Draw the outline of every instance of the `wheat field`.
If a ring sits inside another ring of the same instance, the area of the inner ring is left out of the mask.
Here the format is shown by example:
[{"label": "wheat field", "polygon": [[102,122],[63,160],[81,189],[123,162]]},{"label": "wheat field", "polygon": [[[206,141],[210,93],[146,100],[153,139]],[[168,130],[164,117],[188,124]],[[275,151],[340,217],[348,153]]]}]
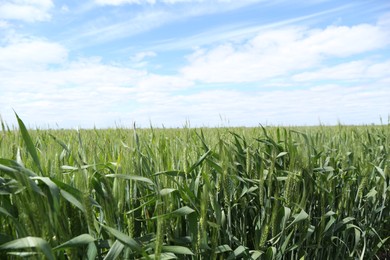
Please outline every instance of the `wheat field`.
[{"label": "wheat field", "polygon": [[3,120],[0,135],[0,259],[280,259],[385,259],[390,256],[390,153],[390,126],[342,126],[226,128],[137,129],[133,128],[63,130],[45,129],[28,129],[17,115],[18,127],[9,127]]}]

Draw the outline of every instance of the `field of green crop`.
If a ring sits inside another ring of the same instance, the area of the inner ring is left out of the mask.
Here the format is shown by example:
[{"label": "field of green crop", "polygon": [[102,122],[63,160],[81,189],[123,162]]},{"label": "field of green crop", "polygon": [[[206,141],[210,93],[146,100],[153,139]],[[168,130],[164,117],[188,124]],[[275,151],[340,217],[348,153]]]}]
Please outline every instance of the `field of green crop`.
[{"label": "field of green crop", "polygon": [[103,259],[385,259],[390,256],[390,126],[350,126],[284,127],[177,129],[157,129],[53,130],[27,129],[18,117],[18,128],[9,127],[3,121],[0,136],[0,259]]}]

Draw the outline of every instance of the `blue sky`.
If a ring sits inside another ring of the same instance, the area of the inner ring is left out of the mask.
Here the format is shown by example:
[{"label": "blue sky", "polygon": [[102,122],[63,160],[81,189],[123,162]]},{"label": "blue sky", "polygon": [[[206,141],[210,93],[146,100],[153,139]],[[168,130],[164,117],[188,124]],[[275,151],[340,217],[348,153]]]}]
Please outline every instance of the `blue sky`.
[{"label": "blue sky", "polygon": [[189,122],[191,126],[241,126],[276,125],[360,124],[387,123],[390,112],[390,1],[343,1],[321,0],[310,1],[226,0],[92,0],[78,1],[26,0],[0,0],[0,116],[11,126],[15,121],[13,110],[31,127],[51,127],[55,128],[131,126],[133,122],[142,127],[154,126],[181,127]]}]

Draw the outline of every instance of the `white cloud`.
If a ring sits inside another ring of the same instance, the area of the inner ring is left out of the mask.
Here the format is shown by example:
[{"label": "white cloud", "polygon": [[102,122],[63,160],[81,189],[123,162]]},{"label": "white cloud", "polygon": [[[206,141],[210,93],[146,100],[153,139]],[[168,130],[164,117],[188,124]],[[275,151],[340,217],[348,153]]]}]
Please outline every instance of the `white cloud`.
[{"label": "white cloud", "polygon": [[100,61],[87,59],[69,63],[54,70],[42,70],[10,72],[0,71],[0,76],[2,80],[0,84],[0,91],[2,95],[0,102],[1,114],[6,121],[13,121],[12,108],[25,119],[27,123],[43,126],[59,124],[60,127],[71,127],[79,125],[83,127],[105,127],[112,126],[114,122],[136,110],[140,103],[149,102],[153,96],[155,101],[147,105],[155,107],[165,100],[159,98],[163,97],[174,91],[179,91],[191,86],[191,82],[176,77],[151,74],[144,71],[131,69],[115,65],[104,64]]},{"label": "white cloud", "polygon": [[5,1],[0,2],[0,19],[11,20],[21,20],[26,22],[45,21],[50,20],[51,18],[50,12],[49,12],[54,5],[51,0],[11,0]]},{"label": "white cloud", "polygon": [[[344,124],[379,123],[379,116],[386,117],[390,108],[388,83],[371,83],[363,86],[345,87],[334,85],[321,86],[297,90],[285,89],[272,91],[212,89],[202,88],[198,90],[192,81],[176,75],[169,76],[150,73],[144,70],[136,70],[116,64],[105,64],[100,58],[90,58],[73,61],[54,58],[44,58],[40,60],[23,60],[27,65],[18,68],[19,61],[7,60],[16,66],[11,70],[0,69],[0,91],[2,96],[0,100],[1,116],[9,123],[14,122],[13,107],[29,126],[56,127],[56,122],[61,127],[109,127],[119,120],[127,127],[134,121],[141,126],[148,127],[150,123],[159,126],[182,126],[188,119],[192,126],[215,126],[222,123],[220,117],[226,117],[232,125],[256,126],[260,123],[268,124],[300,125],[309,123],[314,124],[318,123],[335,124],[339,120]],[[374,74],[383,75],[390,62],[372,63],[362,62],[346,64],[344,74],[353,75],[347,68],[364,68]],[[59,62],[55,68],[47,68],[53,62]],[[12,51],[15,47],[10,43],[5,48]],[[233,51],[227,47],[220,53],[228,53]],[[281,41],[293,36],[285,35]],[[17,46],[23,40],[13,43]],[[50,46],[56,43],[44,42]],[[185,92],[190,88],[192,92]],[[215,52],[215,56],[221,55]]]},{"label": "white cloud", "polygon": [[277,30],[270,30],[260,33],[255,37],[242,43],[227,43],[219,45],[210,49],[201,48],[188,57],[189,64],[180,71],[188,78],[192,80],[199,80],[205,82],[253,82],[288,74],[321,65],[324,60],[331,58],[347,57],[353,55],[375,50],[382,48],[390,44],[390,32],[386,28],[376,25],[362,24],[350,27],[342,26],[331,26],[324,29],[313,30],[299,27],[290,27]]},{"label": "white cloud", "polygon": [[156,92],[164,93],[186,89],[194,84],[192,82],[187,80],[176,76],[163,75],[153,74],[148,74],[146,77],[140,78],[136,85],[138,90],[141,91],[136,95],[141,95],[146,92],[158,93]]},{"label": "white cloud", "polygon": [[[345,124],[379,123],[380,116],[387,118],[390,107],[388,100],[390,90],[387,85],[379,86],[375,85],[359,86],[348,88],[332,85],[308,89],[298,90],[290,90],[243,92],[236,90],[206,90],[191,94],[174,94],[168,91],[164,92],[149,91],[122,87],[106,87],[48,88],[38,92],[33,90],[10,93],[5,93],[5,98],[0,100],[0,107],[4,108],[11,105],[29,125],[48,126],[55,127],[56,122],[61,127],[72,127],[80,125],[82,127],[104,127],[111,126],[119,120],[130,126],[133,121],[144,127],[148,127],[150,122],[154,125],[171,127],[182,126],[188,119],[192,126],[215,126],[221,123],[220,116],[227,118],[232,126],[242,125],[249,126],[257,126],[258,124],[291,125],[317,124],[321,122],[325,124],[335,124],[339,121]],[[12,121],[12,109],[4,118],[8,122]]]},{"label": "white cloud", "polygon": [[190,64],[182,69],[182,73],[190,79],[208,82],[245,82],[256,81],[284,74],[291,70],[309,68],[318,62],[319,57],[311,55],[302,55],[302,53],[294,48],[293,44],[297,42],[302,33],[297,28],[291,28],[275,31],[269,31],[261,34],[243,44],[237,44],[229,43],[217,46],[209,50],[203,49],[198,49],[194,54],[189,57]]},{"label": "white cloud", "polygon": [[161,94],[145,96],[139,102],[139,108],[123,116],[137,121],[141,126],[148,127],[149,121],[158,126],[164,125],[168,127],[182,126],[188,118],[192,126],[217,126],[221,121],[220,117],[227,118],[231,125],[257,126],[261,124],[286,125],[301,125],[322,123],[327,124],[337,124],[338,120],[344,124],[380,123],[380,116],[387,117],[390,106],[388,99],[390,95],[390,89],[385,84],[380,86],[374,85],[357,86],[348,88],[336,85],[330,85],[298,90],[258,91],[220,90],[206,90],[186,95],[179,95]]},{"label": "white cloud", "polygon": [[8,22],[4,20],[0,20],[0,29],[8,28],[10,26]]},{"label": "white cloud", "polygon": [[66,5],[62,5],[60,9],[62,13],[68,13],[69,11],[69,7]]},{"label": "white cloud", "polygon": [[86,127],[91,127],[95,124],[102,127],[110,125],[120,118],[124,110],[133,110],[136,103],[150,96],[163,96],[173,91],[179,91],[190,86],[192,82],[177,77],[153,74],[144,70],[128,68],[120,64],[105,64],[99,57],[93,58],[79,59],[75,61],[69,61],[66,55],[67,51],[64,47],[56,43],[38,39],[21,39],[10,40],[6,46],[0,47],[0,89],[1,97],[0,102],[1,114],[6,121],[13,122],[12,108],[16,110],[20,115],[27,119],[27,123],[43,126],[51,125],[53,127],[57,123],[62,127],[70,127],[80,125]]},{"label": "white cloud", "polygon": [[314,71],[303,72],[293,76],[292,79],[296,81],[311,81],[326,80],[349,81],[359,81],[367,79],[376,79],[376,80],[388,77],[390,77],[388,72],[390,71],[390,60],[382,62],[378,62],[374,63],[373,61],[365,60],[358,60],[327,67]]},{"label": "white cloud", "polygon": [[58,64],[64,62],[67,58],[67,50],[61,45],[57,43],[50,42],[44,39],[26,38],[13,37],[5,44],[7,45],[0,46],[0,69],[15,70],[29,68],[34,68],[42,66],[46,66],[52,64]]},{"label": "white cloud", "polygon": [[142,52],[136,53],[132,58],[131,56],[131,60],[135,62],[139,62],[143,60],[148,57],[152,57],[156,56],[156,53],[151,51],[146,51],[148,52]]},{"label": "white cloud", "polygon": [[349,27],[347,26],[332,26],[328,27],[324,30],[318,30],[310,31],[308,37],[302,41],[303,47],[306,47],[306,52],[309,54],[321,54],[339,57],[344,57],[384,47],[390,43],[390,32],[384,27],[366,24],[361,24]]}]

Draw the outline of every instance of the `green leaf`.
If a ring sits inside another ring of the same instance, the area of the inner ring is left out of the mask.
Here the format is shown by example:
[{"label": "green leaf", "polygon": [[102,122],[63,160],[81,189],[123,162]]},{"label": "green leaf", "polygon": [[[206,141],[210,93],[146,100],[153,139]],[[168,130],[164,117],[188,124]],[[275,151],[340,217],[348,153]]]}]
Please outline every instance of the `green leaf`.
[{"label": "green leaf", "polygon": [[49,198],[50,206],[52,210],[56,210],[59,206],[60,200],[60,190],[58,187],[50,178],[46,177],[42,177],[36,176],[38,177],[33,177],[30,179],[37,180],[38,180],[46,184],[47,187],[49,188],[51,196]]},{"label": "green leaf", "polygon": [[199,158],[198,161],[191,166],[188,171],[187,174],[190,173],[202,163],[208,156],[211,152],[211,150],[209,150]]},{"label": "green leaf", "polygon": [[293,226],[292,225],[304,220],[308,218],[310,216],[302,209],[300,213],[294,216],[294,220],[293,221],[289,226]]},{"label": "green leaf", "polygon": [[71,152],[67,145],[62,141],[57,138],[53,135],[49,133],[49,137],[50,135],[61,147],[69,153],[71,153]]},{"label": "green leaf", "polygon": [[60,192],[63,198],[64,198],[69,202],[78,208],[82,211],[85,212],[85,208],[81,202],[71,194],[64,190],[61,190]]},{"label": "green leaf", "polygon": [[365,198],[375,197],[378,192],[377,192],[375,187],[373,187],[365,196],[367,197]]},{"label": "green leaf", "polygon": [[58,179],[51,179],[60,189],[60,193],[62,196],[64,198],[69,202],[84,212],[86,210],[85,209],[82,202],[83,200],[83,193],[79,190],[69,185],[57,180]]},{"label": "green leaf", "polygon": [[[283,216],[282,214],[280,215],[282,218],[277,220],[277,223],[282,223],[281,228],[282,228],[281,231],[284,232],[284,230],[286,227],[287,222],[290,217],[291,213],[291,209],[289,207],[285,207],[284,205],[283,210],[283,214],[284,212]],[[289,224],[291,225],[294,223]]]},{"label": "green leaf", "polygon": [[16,257],[26,258],[38,255],[38,253],[36,252],[7,252],[7,255],[18,256]]},{"label": "green leaf", "polygon": [[183,171],[172,170],[168,171],[163,171],[152,174],[155,176],[161,175],[163,175],[161,174],[175,177],[178,176],[184,176],[185,172]]},{"label": "green leaf", "polygon": [[8,173],[13,173],[17,172],[21,173],[26,176],[30,177],[34,177],[38,176],[37,174],[21,165],[17,162],[13,160],[8,159],[0,158],[0,166],[2,166],[4,171]]},{"label": "green leaf", "polygon": [[165,196],[175,191],[177,191],[177,189],[170,188],[167,188],[160,190],[160,192],[159,192],[161,196]]},{"label": "green leaf", "polygon": [[95,240],[91,235],[87,234],[83,234],[69,240],[66,242],[54,248],[53,250],[57,250],[61,249],[66,248],[76,247],[88,244],[95,241]]},{"label": "green leaf", "polygon": [[274,247],[269,247],[266,252],[265,259],[270,260],[276,259],[275,258],[277,252],[277,249]]},{"label": "green leaf", "polygon": [[326,234],[329,229],[334,223],[336,220],[333,216],[331,216],[325,227],[324,232],[323,230],[323,234]]},{"label": "green leaf", "polygon": [[163,218],[167,218],[171,216],[176,216],[178,217],[188,215],[194,212],[195,212],[195,210],[187,206],[184,206],[172,212],[166,214],[155,216],[150,219],[154,220],[152,219],[157,219],[162,217]]},{"label": "green leaf", "polygon": [[171,253],[161,253],[157,258],[155,255],[155,254],[148,255],[147,258],[141,258],[144,259],[149,259],[147,260],[153,259],[166,260],[177,259],[177,256],[175,254]]},{"label": "green leaf", "polygon": [[229,245],[225,244],[226,245],[221,245],[215,248],[215,251],[217,254],[227,252],[233,251]]},{"label": "green leaf", "polygon": [[294,230],[292,230],[287,236],[284,240],[280,248],[280,253],[283,255],[286,251],[287,245],[289,244],[291,237],[296,231]]},{"label": "green leaf", "polygon": [[1,161],[0,163],[0,171],[2,171],[8,173],[14,173],[18,172],[17,170],[8,166],[1,164]]},{"label": "green leaf", "polygon": [[17,249],[34,248],[40,249],[43,252],[47,259],[51,260],[55,259],[52,253],[52,250],[49,244],[43,239],[39,237],[33,237],[29,236],[29,237],[20,238],[6,243],[0,246],[0,250],[13,250]]},{"label": "green leaf", "polygon": [[23,161],[22,161],[20,152],[20,148],[18,146],[16,158],[16,162],[22,166],[23,168],[24,166]]},{"label": "green leaf", "polygon": [[390,239],[390,236],[387,237],[378,242],[374,249],[376,252],[380,249],[384,247],[383,246],[387,243],[385,242]]},{"label": "green leaf", "polygon": [[[25,225],[23,225],[18,221],[19,219],[14,217],[9,211],[2,207],[0,207],[0,216],[2,215],[11,219],[13,222],[15,226],[16,230],[21,236],[26,235],[27,235],[27,231],[25,229]],[[0,232],[0,244],[3,242],[1,238],[4,238]],[[12,240],[12,237],[8,237],[8,234],[7,237],[7,242],[10,240]],[[4,217],[1,217],[0,219],[4,219]]]},{"label": "green leaf", "polygon": [[195,255],[194,254],[191,250],[186,247],[180,246],[163,246],[162,249],[163,252],[169,252],[177,254],[191,255]]},{"label": "green leaf", "polygon": [[[28,177],[33,177],[37,176],[36,174],[27,169],[22,167],[18,164],[17,163],[12,161],[13,160],[0,159],[0,171],[2,171],[9,176],[24,186],[32,187],[30,188],[35,192],[40,195],[45,196],[45,195],[35,182],[35,181]],[[7,165],[3,165],[3,163],[7,163]]]},{"label": "green leaf", "polygon": [[187,206],[185,206],[183,207],[178,209],[172,212],[173,215],[178,216],[184,216],[192,213],[196,211],[195,210]]},{"label": "green leaf", "polygon": [[15,115],[17,119],[21,134],[26,146],[27,150],[31,156],[35,164],[41,173],[42,174],[43,174],[43,170],[42,170],[40,162],[36,148],[33,143],[31,138],[23,122],[19,117],[15,111]]},{"label": "green leaf", "polygon": [[240,196],[241,199],[244,195],[252,193],[252,192],[257,190],[258,188],[258,186],[253,186],[248,189],[247,187],[244,187]]},{"label": "green leaf", "polygon": [[2,214],[6,216],[7,217],[15,218],[5,209],[6,208],[0,207],[0,214]]},{"label": "green leaf", "polygon": [[155,203],[156,199],[156,197],[153,197],[152,199],[146,202],[135,208],[134,208],[131,210],[127,212],[126,213],[126,214],[130,214],[142,208],[151,204]]},{"label": "green leaf", "polygon": [[264,254],[264,252],[256,250],[252,252],[251,259],[255,259],[254,260],[261,258],[259,257]]},{"label": "green leaf", "polygon": [[352,217],[346,217],[335,225],[334,231],[336,231],[343,226],[348,223],[356,219]]},{"label": "green leaf", "polygon": [[288,154],[288,152],[280,152],[276,157],[276,159],[280,158]]},{"label": "green leaf", "polygon": [[104,259],[105,260],[113,260],[119,257],[120,253],[123,251],[124,247],[124,245],[118,240],[116,240],[111,247]]},{"label": "green leaf", "polygon": [[234,254],[236,258],[239,257],[246,252],[246,251],[248,249],[243,246],[239,246],[234,250]]},{"label": "green leaf", "polygon": [[87,255],[87,259],[90,260],[95,260],[98,253],[97,247],[96,246],[94,242],[92,242],[88,244]]},{"label": "green leaf", "polygon": [[329,211],[325,214],[325,218],[326,217],[332,216],[336,214],[334,211],[331,210]]},{"label": "green leaf", "polygon": [[213,161],[213,157],[209,158],[210,157],[206,158],[206,161],[212,169],[216,170],[219,174],[222,174],[223,172],[223,168],[222,170],[221,164],[220,166],[217,162]]},{"label": "green leaf", "polygon": [[73,171],[74,170],[78,170],[80,168],[76,167],[67,165],[62,165],[60,168],[64,170],[72,170]]},{"label": "green leaf", "polygon": [[386,180],[386,178],[384,170],[377,166],[375,166],[376,169],[384,180]]},{"label": "green leaf", "polygon": [[141,246],[137,241],[125,234],[115,229],[102,224],[99,224],[112,235],[125,245],[126,245],[135,251],[140,251],[141,247]]},{"label": "green leaf", "polygon": [[104,176],[106,177],[113,178],[117,178],[129,180],[140,181],[145,182],[152,185],[156,185],[151,180],[145,177],[133,175],[121,174],[108,174]]}]

